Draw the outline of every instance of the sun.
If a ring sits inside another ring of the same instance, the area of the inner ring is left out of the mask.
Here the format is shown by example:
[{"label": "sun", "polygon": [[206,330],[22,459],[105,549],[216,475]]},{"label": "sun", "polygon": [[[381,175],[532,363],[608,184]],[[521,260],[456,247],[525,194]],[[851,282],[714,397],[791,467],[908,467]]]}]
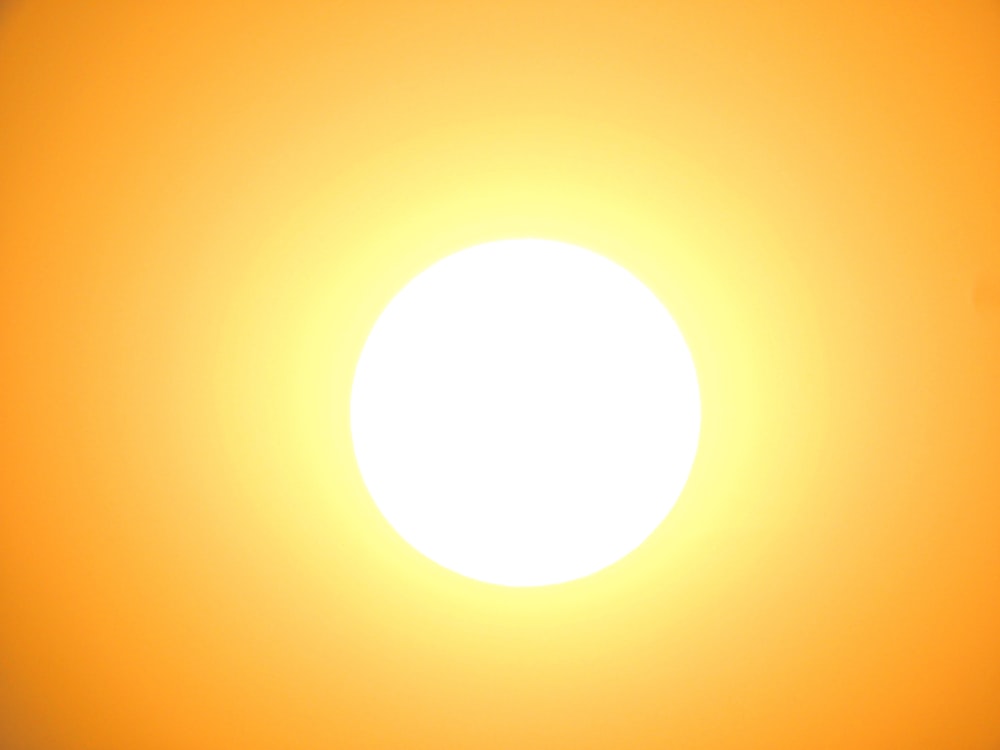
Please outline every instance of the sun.
[{"label": "sun", "polygon": [[372,328],[357,365],[351,395],[351,428],[357,464],[370,495],[392,527],[419,552],[446,568],[475,580],[510,586],[538,586],[575,580],[608,566],[638,547],[667,516],[685,485],[697,451],[701,411],[696,369],[682,334],[661,301],[630,272],[602,256],[571,244],[539,239],[510,239],[476,246],[445,257],[414,278],[391,300]]}]

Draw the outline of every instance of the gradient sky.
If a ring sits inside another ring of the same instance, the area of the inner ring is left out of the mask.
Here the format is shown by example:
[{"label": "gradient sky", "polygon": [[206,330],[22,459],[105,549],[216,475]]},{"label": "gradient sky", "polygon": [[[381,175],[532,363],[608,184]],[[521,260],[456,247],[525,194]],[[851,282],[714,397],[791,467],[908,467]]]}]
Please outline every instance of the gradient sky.
[{"label": "gradient sky", "polygon": [[[0,5],[0,746],[14,750],[204,750],[667,748],[675,750],[996,750],[1000,745],[1000,6],[994,0],[745,2],[649,0],[93,2],[10,0]],[[704,416],[701,449],[686,491],[668,519],[640,550],[595,576],[558,587],[514,590],[468,581],[419,556],[389,528],[365,493],[352,456],[346,411],[353,367],[374,317],[407,280],[441,256],[479,242],[522,235],[564,240],[598,251],[632,271],[660,297],[684,331],[699,370]]]}]

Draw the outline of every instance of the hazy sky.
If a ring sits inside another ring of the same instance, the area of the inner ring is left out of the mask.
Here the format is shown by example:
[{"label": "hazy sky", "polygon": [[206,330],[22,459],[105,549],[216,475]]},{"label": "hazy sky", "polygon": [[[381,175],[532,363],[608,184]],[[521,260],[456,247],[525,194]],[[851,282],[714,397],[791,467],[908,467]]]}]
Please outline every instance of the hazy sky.
[{"label": "hazy sky", "polygon": [[[761,750],[996,750],[1000,734],[1000,5],[987,0],[795,2],[554,1],[70,2],[19,0],[0,13],[0,745],[18,750],[596,749]],[[516,590],[479,584],[436,567],[395,535],[366,496],[351,451],[346,407],[354,364],[376,315],[406,281],[441,256],[479,242],[524,235],[562,240],[598,251],[636,274],[669,308],[693,351],[703,397],[702,443],[687,489],[666,522],[634,555],[592,577],[554,588]]]}]

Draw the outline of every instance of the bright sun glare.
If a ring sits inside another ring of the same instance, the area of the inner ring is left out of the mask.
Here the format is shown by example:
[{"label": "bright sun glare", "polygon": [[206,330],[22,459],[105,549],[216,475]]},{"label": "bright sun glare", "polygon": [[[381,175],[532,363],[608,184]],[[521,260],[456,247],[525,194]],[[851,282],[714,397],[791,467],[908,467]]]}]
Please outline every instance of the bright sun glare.
[{"label": "bright sun glare", "polygon": [[417,550],[446,568],[474,579],[511,586],[538,586],[578,579],[612,564],[640,545],[668,514],[686,482],[697,448],[700,424],[699,388],[691,353],[669,313],[649,289],[622,267],[588,250],[551,240],[521,239],[485,243],[444,258],[410,281],[385,308],[367,339],[355,372],[351,400],[351,430],[360,473],[375,503],[395,530]]}]

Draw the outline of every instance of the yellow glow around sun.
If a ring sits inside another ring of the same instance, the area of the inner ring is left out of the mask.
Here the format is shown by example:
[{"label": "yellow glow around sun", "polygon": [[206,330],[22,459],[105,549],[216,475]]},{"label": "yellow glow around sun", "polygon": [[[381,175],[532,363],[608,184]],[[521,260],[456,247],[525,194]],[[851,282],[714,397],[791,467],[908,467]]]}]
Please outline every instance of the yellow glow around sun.
[{"label": "yellow glow around sun", "polygon": [[371,496],[394,529],[420,552],[447,568],[476,580],[512,586],[544,586],[587,576],[615,562],[640,545],[668,514],[685,484],[696,453],[700,424],[700,397],[693,360],[678,327],[655,295],[630,273],[602,256],[575,246],[547,240],[523,239],[486,243],[446,257],[413,279],[387,306],[368,337],[356,369],[351,397],[351,428],[358,465]]}]

